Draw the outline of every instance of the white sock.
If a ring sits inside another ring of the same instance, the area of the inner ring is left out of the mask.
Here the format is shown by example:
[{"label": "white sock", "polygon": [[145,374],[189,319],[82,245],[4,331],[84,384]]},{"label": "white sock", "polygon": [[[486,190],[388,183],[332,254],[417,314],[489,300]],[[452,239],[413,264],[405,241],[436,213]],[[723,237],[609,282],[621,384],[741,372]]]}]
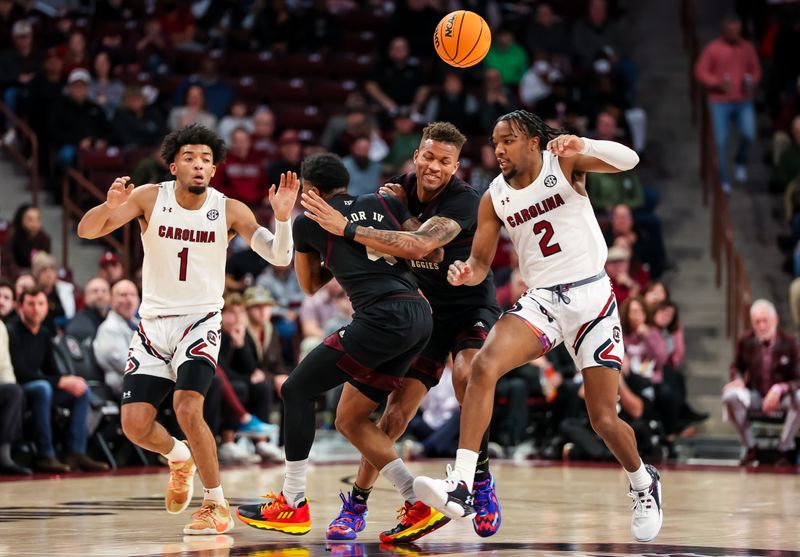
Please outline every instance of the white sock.
[{"label": "white sock", "polygon": [[392,483],[405,500],[413,504],[418,501],[413,489],[414,478],[400,457],[386,465],[380,470],[380,474]]},{"label": "white sock", "polygon": [[282,492],[288,504],[293,507],[297,507],[304,502],[305,496],[307,469],[309,461],[308,458],[300,461],[285,461],[285,470],[284,483]]},{"label": "white sock", "polygon": [[215,501],[217,503],[224,506],[226,503],[221,485],[213,488],[203,488],[204,501],[209,500]]},{"label": "white sock", "polygon": [[644,463],[640,461],[640,466],[636,471],[632,472],[625,471],[629,479],[631,488],[635,491],[642,491],[648,488],[652,482],[652,478],[645,468]]},{"label": "white sock", "polygon": [[468,490],[471,492],[473,488],[474,477],[479,453],[466,449],[459,449],[457,450],[454,473],[457,474],[459,479],[464,481],[467,485]]},{"label": "white sock", "polygon": [[191,457],[191,452],[186,444],[173,437],[174,444],[171,450],[167,453],[162,455],[171,463],[178,462],[183,462],[187,460]]}]

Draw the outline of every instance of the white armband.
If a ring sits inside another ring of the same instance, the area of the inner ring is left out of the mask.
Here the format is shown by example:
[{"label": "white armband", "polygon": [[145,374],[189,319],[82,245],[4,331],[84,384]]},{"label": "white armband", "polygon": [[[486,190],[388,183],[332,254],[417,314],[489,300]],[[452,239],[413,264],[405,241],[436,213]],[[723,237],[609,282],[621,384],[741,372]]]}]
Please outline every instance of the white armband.
[{"label": "white armband", "polygon": [[291,263],[293,247],[293,242],[291,220],[282,221],[275,219],[276,229],[274,236],[266,227],[259,227],[253,235],[251,239],[250,246],[255,252],[272,265],[279,266],[286,266]]},{"label": "white armband", "polygon": [[613,166],[618,169],[624,171],[629,170],[636,166],[639,161],[639,157],[635,151],[617,142],[604,140],[594,140],[583,137],[584,147],[580,154],[594,157]]}]

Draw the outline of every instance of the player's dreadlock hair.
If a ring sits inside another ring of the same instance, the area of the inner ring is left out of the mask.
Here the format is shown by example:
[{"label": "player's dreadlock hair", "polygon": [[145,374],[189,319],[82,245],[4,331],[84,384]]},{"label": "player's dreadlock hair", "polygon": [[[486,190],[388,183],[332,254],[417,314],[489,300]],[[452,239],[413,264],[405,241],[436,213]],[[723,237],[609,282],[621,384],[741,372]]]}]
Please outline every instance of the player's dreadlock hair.
[{"label": "player's dreadlock hair", "polygon": [[224,161],[226,149],[225,142],[213,131],[199,124],[191,124],[172,132],[164,139],[161,150],[161,155],[168,164],[173,162],[181,147],[185,145],[206,145],[211,149],[213,157],[213,164],[217,165]]},{"label": "player's dreadlock hair", "polygon": [[423,129],[421,143],[431,138],[431,140],[454,145],[459,151],[466,142],[466,137],[460,132],[456,126],[448,122],[432,122]]},{"label": "player's dreadlock hair", "polygon": [[308,180],[323,193],[328,193],[341,188],[345,188],[349,185],[350,175],[339,156],[329,153],[317,153],[309,156],[304,159],[301,165],[301,175],[304,180]]},{"label": "player's dreadlock hair", "polygon": [[516,110],[501,116],[495,121],[495,125],[502,121],[507,121],[515,125],[518,131],[530,138],[538,137],[540,148],[544,149],[549,141],[560,135],[568,133],[566,130],[553,128],[549,126],[538,116],[525,110]]}]

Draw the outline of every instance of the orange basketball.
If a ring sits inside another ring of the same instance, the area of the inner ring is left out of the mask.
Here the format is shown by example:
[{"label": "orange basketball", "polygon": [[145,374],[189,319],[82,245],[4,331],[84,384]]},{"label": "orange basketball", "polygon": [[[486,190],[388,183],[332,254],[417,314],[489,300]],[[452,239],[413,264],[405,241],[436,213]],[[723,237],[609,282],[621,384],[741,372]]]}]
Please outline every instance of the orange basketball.
[{"label": "orange basketball", "polygon": [[435,28],[433,39],[435,49],[440,58],[449,65],[462,68],[472,66],[480,62],[487,54],[491,45],[491,34],[488,24],[481,16],[471,11],[463,10],[457,10],[445,16]]}]

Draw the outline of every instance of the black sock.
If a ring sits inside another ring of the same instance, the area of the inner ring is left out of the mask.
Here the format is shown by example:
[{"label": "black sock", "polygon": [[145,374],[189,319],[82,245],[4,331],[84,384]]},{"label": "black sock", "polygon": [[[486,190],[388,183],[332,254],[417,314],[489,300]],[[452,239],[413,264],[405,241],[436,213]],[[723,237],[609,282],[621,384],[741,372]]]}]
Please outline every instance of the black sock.
[{"label": "black sock", "polygon": [[488,428],[482,440],[479,452],[474,479],[474,482],[479,482],[487,480],[489,477],[489,457],[488,453],[489,433]]},{"label": "black sock", "polygon": [[354,483],[351,490],[351,495],[352,499],[355,503],[363,505],[367,505],[367,501],[370,494],[372,490],[372,487],[365,489],[360,487]]}]

